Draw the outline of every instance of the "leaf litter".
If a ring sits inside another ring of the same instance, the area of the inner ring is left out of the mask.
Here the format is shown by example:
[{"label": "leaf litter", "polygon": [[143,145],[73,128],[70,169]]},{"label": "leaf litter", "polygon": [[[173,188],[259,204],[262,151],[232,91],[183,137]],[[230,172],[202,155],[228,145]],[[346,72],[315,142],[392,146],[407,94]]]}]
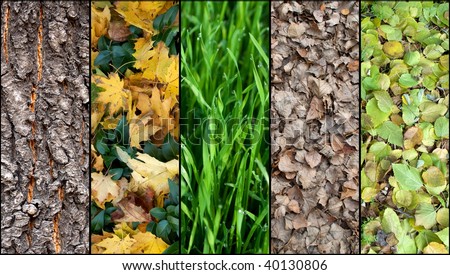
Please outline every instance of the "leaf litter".
[{"label": "leaf litter", "polygon": [[358,172],[359,110],[358,98],[359,72],[359,4],[355,2],[318,2],[314,1],[296,2],[272,2],[271,10],[272,28],[271,39],[272,55],[271,141],[272,165],[272,213],[272,229],[271,240],[272,254],[357,254],[359,250],[359,176]]}]

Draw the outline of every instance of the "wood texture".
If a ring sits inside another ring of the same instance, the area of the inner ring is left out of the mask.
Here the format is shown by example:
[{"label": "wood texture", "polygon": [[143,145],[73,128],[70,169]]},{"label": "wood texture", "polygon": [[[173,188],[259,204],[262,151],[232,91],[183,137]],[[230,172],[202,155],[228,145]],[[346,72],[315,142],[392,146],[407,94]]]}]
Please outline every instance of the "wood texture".
[{"label": "wood texture", "polygon": [[89,245],[89,154],[89,2],[33,2],[24,1],[20,2],[2,2],[1,117],[1,254],[52,254],[57,253],[70,254],[74,253],[81,254],[88,253]]}]

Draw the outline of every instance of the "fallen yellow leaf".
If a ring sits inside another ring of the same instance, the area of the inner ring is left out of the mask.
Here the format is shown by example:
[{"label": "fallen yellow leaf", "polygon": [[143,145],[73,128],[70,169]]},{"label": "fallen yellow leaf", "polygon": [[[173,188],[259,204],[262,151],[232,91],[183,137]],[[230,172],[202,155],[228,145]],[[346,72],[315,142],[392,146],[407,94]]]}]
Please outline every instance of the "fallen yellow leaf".
[{"label": "fallen yellow leaf", "polygon": [[99,172],[103,170],[104,168],[104,161],[102,155],[98,154],[93,145],[91,145],[91,155],[94,160],[93,165],[92,163],[92,168]]},{"label": "fallen yellow leaf", "polygon": [[111,179],[111,176],[106,176],[100,173],[91,173],[92,180],[91,184],[92,192],[92,198],[96,203],[97,205],[103,209],[105,208],[105,202],[111,201],[119,195],[119,187],[114,180]]},{"label": "fallen yellow leaf", "polygon": [[96,75],[92,75],[93,82],[99,87],[104,89],[104,91],[98,93],[98,96],[95,103],[98,104],[108,104],[109,116],[113,115],[121,109],[126,110],[127,108],[127,101],[130,94],[123,89],[123,82],[120,78],[118,74],[110,74],[108,78]]},{"label": "fallen yellow leaf", "polygon": [[135,1],[131,2],[127,1],[119,1],[116,6],[116,11],[123,16],[126,22],[147,31],[152,35],[155,34],[155,30],[153,28],[153,21],[160,13],[164,7],[167,1],[143,1],[145,2]]},{"label": "fallen yellow leaf", "polygon": [[91,8],[92,27],[91,25],[91,45],[92,49],[97,47],[98,40],[102,35],[106,35],[109,25],[109,23],[111,19],[111,14],[108,6],[104,6],[106,7],[101,12],[96,9],[94,5]]},{"label": "fallen yellow leaf", "polygon": [[132,177],[146,187],[150,187],[155,191],[155,195],[159,196],[162,194],[166,194],[169,192],[168,179],[174,178],[178,173],[179,167],[178,160],[174,159],[166,163],[161,162],[155,158],[150,156],[147,154],[143,154],[137,153],[136,159],[130,159],[127,165],[133,170]]},{"label": "fallen yellow leaf", "polygon": [[151,116],[148,115],[141,118],[136,117],[131,119],[129,126],[130,146],[137,147],[135,148],[141,149],[140,142],[148,140],[152,136],[161,129],[161,127],[153,124]]},{"label": "fallen yellow leaf", "polygon": [[146,232],[144,233],[140,232],[133,236],[136,241],[131,248],[131,253],[140,254],[161,254],[166,249],[170,246],[169,245],[165,243],[162,239],[157,237],[150,232]]},{"label": "fallen yellow leaf", "polygon": [[179,161],[175,159],[165,163],[160,161],[153,157],[147,154],[137,153],[136,155],[136,159],[132,159],[127,153],[120,148],[116,147],[117,154],[122,162],[126,163],[129,168],[133,170],[132,175],[132,180],[130,180],[129,190],[133,192],[139,191],[144,192],[149,188],[154,189],[157,206],[161,206],[165,195],[169,193],[168,179],[172,179],[179,174]]},{"label": "fallen yellow leaf", "polygon": [[426,254],[448,254],[448,252],[445,246],[445,245],[435,242],[431,242],[423,249],[423,253]]},{"label": "fallen yellow leaf", "polygon": [[130,254],[131,252],[131,247],[137,242],[128,235],[121,239],[117,235],[113,235],[111,238],[107,238],[98,243],[94,245],[103,249],[101,253],[104,254]]},{"label": "fallen yellow leaf", "polygon": [[135,67],[143,71],[142,77],[166,85],[162,90],[164,93],[164,99],[171,99],[170,109],[178,102],[177,97],[179,92],[178,77],[179,67],[178,56],[169,56],[169,50],[163,42],[158,43],[156,47],[153,47],[153,41],[142,38],[137,40],[135,47],[136,52],[133,55],[136,59]]}]

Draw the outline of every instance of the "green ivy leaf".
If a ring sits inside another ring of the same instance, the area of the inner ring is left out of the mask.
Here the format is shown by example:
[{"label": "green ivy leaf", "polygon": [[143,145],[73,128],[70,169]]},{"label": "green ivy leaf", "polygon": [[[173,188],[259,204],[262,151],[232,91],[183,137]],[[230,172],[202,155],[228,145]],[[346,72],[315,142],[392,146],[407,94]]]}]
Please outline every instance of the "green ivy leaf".
[{"label": "green ivy leaf", "polygon": [[103,155],[107,154],[110,150],[107,144],[106,145],[102,139],[100,139],[96,141],[95,147],[98,152],[102,155]]},{"label": "green ivy leaf", "polygon": [[167,215],[167,213],[165,209],[157,207],[150,209],[150,214],[155,218],[159,220],[163,220],[166,219]]},{"label": "green ivy leaf", "polygon": [[170,242],[168,237],[171,231],[171,229],[168,221],[166,220],[161,220],[158,224],[157,222],[156,231],[156,236],[160,237],[161,238],[167,243],[169,243]]},{"label": "green ivy leaf", "polygon": [[111,42],[109,39],[104,36],[101,36],[98,41],[98,43],[97,47],[100,52],[103,51],[108,51],[110,50],[110,46]]},{"label": "green ivy leaf", "polygon": [[168,216],[167,218],[167,222],[168,221],[172,231],[177,231],[179,227],[179,219],[175,217],[171,216]]},{"label": "green ivy leaf", "polygon": [[178,241],[176,242],[175,242],[166,249],[164,250],[162,254],[178,255],[179,253],[179,247],[180,245]]},{"label": "green ivy leaf", "polygon": [[170,179],[168,180],[169,188],[170,192],[169,193],[168,204],[177,205],[179,204],[179,184],[174,181]]},{"label": "green ivy leaf", "polygon": [[114,168],[110,169],[108,174],[113,176],[111,178],[114,180],[119,180],[122,176],[123,172],[123,168]]},{"label": "green ivy leaf", "polygon": [[162,154],[167,162],[168,161],[169,161],[176,158],[179,153],[179,145],[175,140],[170,133],[166,136],[164,144],[161,147]]}]

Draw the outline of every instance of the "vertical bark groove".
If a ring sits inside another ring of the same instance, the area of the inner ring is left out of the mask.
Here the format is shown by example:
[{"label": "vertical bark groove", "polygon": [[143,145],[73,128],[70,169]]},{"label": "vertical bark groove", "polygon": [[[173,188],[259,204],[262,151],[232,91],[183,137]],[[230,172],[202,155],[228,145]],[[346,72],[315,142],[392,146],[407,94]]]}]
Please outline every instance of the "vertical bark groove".
[{"label": "vertical bark groove", "polygon": [[1,108],[1,254],[51,254],[56,253],[71,254],[84,254],[89,252],[89,219],[88,215],[89,203],[89,183],[88,166],[89,136],[84,129],[89,126],[89,2],[46,1],[40,2],[23,2],[2,2],[2,47],[5,52],[1,60],[2,77]]},{"label": "vertical bark groove", "polygon": [[42,4],[41,2],[40,9],[39,20],[40,22],[38,30],[38,37],[37,54],[38,66],[37,71],[38,69],[37,76],[37,81],[39,82],[42,78],[42,63],[43,65],[42,57],[42,44],[43,36],[42,38],[43,30],[43,11]]},{"label": "vertical bark groove", "polygon": [[7,6],[5,11],[4,18],[4,23],[3,46],[5,58],[5,62],[8,63],[8,42],[7,44],[8,31],[9,17],[10,13],[9,6]]}]

